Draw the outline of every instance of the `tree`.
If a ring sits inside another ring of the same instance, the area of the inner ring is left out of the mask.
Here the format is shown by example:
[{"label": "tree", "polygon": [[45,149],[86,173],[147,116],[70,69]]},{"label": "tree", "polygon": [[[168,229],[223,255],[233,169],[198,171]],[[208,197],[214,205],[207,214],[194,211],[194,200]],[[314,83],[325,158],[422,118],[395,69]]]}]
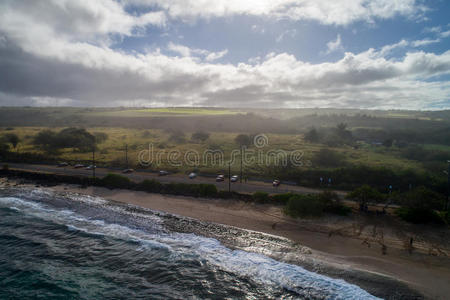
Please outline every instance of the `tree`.
[{"label": "tree", "polygon": [[46,129],[46,130],[41,131],[35,136],[33,140],[33,144],[39,146],[45,151],[49,153],[55,152],[57,150],[56,139],[55,141],[56,135],[56,133],[50,130]]},{"label": "tree", "polygon": [[345,123],[340,123],[336,125],[336,134],[342,139],[346,141],[350,140],[352,139],[352,135],[351,131],[347,130],[347,124]]},{"label": "tree", "polygon": [[368,204],[371,203],[377,203],[381,202],[384,198],[382,194],[375,189],[371,187],[368,185],[364,185],[360,187],[347,194],[346,198],[358,202],[359,204],[360,211],[367,211],[368,209]]},{"label": "tree", "polygon": [[180,130],[173,130],[169,138],[169,141],[176,143],[181,144],[186,142],[185,133]]},{"label": "tree", "polygon": [[383,142],[383,146],[387,147],[391,147],[393,144],[393,140],[389,138],[389,139],[384,140]]},{"label": "tree", "polygon": [[443,208],[445,203],[444,197],[440,194],[423,186],[421,186],[401,195],[400,201],[403,207],[407,207],[412,209],[425,210],[439,210]]},{"label": "tree", "polygon": [[320,166],[327,167],[335,167],[342,166],[344,163],[344,156],[340,153],[326,148],[322,148],[319,152],[316,153],[313,159],[313,163],[314,163]]},{"label": "tree", "polygon": [[210,134],[206,132],[200,131],[196,131],[198,132],[193,133],[191,137],[193,141],[194,140],[203,142],[205,141],[209,138]]},{"label": "tree", "polygon": [[102,143],[108,139],[108,135],[106,133],[102,132],[95,132],[94,134],[95,138],[95,142],[99,144]]},{"label": "tree", "polygon": [[9,133],[5,134],[4,138],[6,142],[11,143],[11,144],[15,150],[17,146],[20,141],[19,137],[16,134],[12,133]]},{"label": "tree", "polygon": [[312,127],[305,135],[304,140],[313,143],[315,143],[319,142],[319,134],[315,127]]},{"label": "tree", "polygon": [[252,140],[250,136],[249,135],[241,134],[240,134],[235,137],[235,142],[241,146],[249,146],[251,144]]}]

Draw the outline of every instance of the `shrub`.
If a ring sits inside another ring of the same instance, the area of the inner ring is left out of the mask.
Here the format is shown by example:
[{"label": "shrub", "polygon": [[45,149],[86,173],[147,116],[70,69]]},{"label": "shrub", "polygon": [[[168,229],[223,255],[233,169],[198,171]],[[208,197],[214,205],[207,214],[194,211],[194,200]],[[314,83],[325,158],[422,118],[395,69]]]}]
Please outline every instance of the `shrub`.
[{"label": "shrub", "polygon": [[129,178],[116,174],[114,174],[110,173],[101,179],[101,185],[102,185],[109,188],[128,188],[131,186],[131,182]]},{"label": "shrub", "polygon": [[163,187],[163,186],[160,182],[153,180],[149,180],[147,179],[143,181],[138,185],[138,189],[148,192],[154,192],[156,193],[161,191]]},{"label": "shrub", "polygon": [[319,200],[317,196],[309,194],[310,195],[294,195],[289,199],[284,211],[288,215],[294,217],[317,216],[321,216],[324,210],[324,206],[323,202]]},{"label": "shrub", "polygon": [[8,164],[4,164],[2,168],[3,171],[8,171],[9,169],[9,168]]},{"label": "shrub", "polygon": [[258,203],[266,203],[270,201],[270,199],[268,193],[262,192],[254,192],[252,196],[254,201]]},{"label": "shrub", "polygon": [[194,140],[203,142],[205,141],[210,137],[209,133],[201,131],[200,131],[193,133],[191,137],[193,141]]},{"label": "shrub", "polygon": [[271,198],[275,205],[276,204],[281,204],[286,205],[288,201],[294,194],[292,193],[285,193],[283,194],[276,194],[271,196]]},{"label": "shrub", "polygon": [[440,225],[445,224],[444,219],[436,212],[430,209],[422,209],[402,207],[396,210],[396,214],[402,219],[408,222],[416,224],[424,224],[431,223]]},{"label": "shrub", "polygon": [[235,143],[241,146],[250,146],[252,142],[252,138],[248,135],[244,134],[240,134],[235,137]]},{"label": "shrub", "polygon": [[364,185],[347,194],[346,198],[358,202],[361,211],[367,211],[369,202],[370,203],[377,203],[381,202],[384,198],[382,194],[368,185]]},{"label": "shrub", "polygon": [[313,163],[320,166],[329,167],[335,167],[342,166],[344,163],[344,156],[340,153],[326,148],[322,148],[318,153],[316,153],[313,159]]}]

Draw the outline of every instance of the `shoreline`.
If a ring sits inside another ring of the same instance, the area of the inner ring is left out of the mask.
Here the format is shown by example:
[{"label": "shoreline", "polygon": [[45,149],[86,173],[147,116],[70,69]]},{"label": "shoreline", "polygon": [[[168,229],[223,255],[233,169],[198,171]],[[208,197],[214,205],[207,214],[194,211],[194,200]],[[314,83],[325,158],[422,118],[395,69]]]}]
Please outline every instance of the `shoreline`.
[{"label": "shoreline", "polygon": [[[386,279],[396,279],[423,294],[428,298],[443,299],[450,293],[450,263],[447,257],[426,256],[419,254],[408,255],[406,251],[393,248],[389,248],[387,255],[381,254],[380,248],[372,240],[370,247],[361,243],[361,239],[353,238],[340,234],[330,234],[330,229],[343,222],[340,217],[331,217],[309,220],[295,220],[283,214],[280,207],[230,200],[196,198],[180,196],[169,196],[129,190],[111,190],[100,187],[89,187],[85,188],[71,185],[58,185],[53,187],[43,187],[59,192],[75,193],[96,196],[124,204],[128,204],[141,207],[215,224],[221,224],[286,238],[301,246],[302,251],[311,258],[336,267],[336,270],[343,269],[352,272],[364,272],[376,276],[380,275]],[[340,278],[339,270],[334,277]],[[365,281],[357,278],[352,281]],[[357,277],[361,274],[353,274]]]}]

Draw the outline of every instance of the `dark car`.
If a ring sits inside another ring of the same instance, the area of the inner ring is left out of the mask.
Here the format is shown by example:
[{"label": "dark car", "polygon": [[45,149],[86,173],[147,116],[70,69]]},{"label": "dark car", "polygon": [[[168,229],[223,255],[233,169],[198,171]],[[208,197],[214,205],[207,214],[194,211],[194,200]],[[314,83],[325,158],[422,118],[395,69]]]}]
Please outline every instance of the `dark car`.
[{"label": "dark car", "polygon": [[75,170],[76,169],[83,168],[86,166],[82,164],[78,164],[74,165]]},{"label": "dark car", "polygon": [[61,162],[60,164],[59,162],[57,166],[60,167],[64,167],[68,166],[68,163],[66,162]]}]

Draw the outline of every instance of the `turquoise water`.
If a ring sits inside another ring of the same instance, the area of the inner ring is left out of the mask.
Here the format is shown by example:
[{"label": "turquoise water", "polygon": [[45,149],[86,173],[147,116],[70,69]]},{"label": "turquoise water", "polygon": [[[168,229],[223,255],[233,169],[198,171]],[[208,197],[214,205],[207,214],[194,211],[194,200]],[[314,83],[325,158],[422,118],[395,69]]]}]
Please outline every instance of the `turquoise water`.
[{"label": "turquoise water", "polygon": [[150,211],[144,212],[111,203],[99,198],[76,195],[60,195],[37,189],[11,189],[0,191],[0,299],[237,299],[262,299],[273,298],[296,299],[376,299],[365,291],[354,285],[310,272],[298,266],[280,262],[260,254],[227,248],[217,240],[197,235],[170,231],[159,216]]}]

